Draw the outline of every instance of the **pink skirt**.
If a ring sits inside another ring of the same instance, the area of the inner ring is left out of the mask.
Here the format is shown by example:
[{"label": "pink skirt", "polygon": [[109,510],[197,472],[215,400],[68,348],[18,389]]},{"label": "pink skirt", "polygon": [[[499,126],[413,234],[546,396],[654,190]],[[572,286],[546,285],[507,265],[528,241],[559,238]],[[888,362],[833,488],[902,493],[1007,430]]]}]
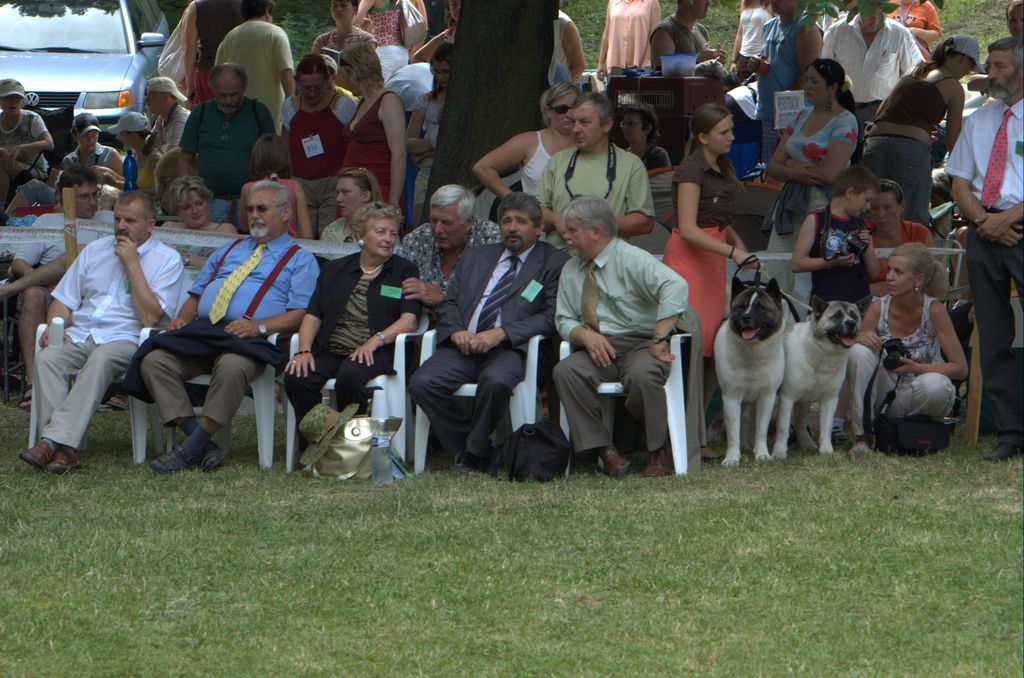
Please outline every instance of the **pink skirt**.
[{"label": "pink skirt", "polygon": [[[687,281],[688,287],[689,306],[696,311],[701,323],[702,345],[702,356],[712,358],[715,335],[722,321],[726,297],[725,275],[726,271],[726,257],[699,248],[682,239],[677,228],[673,230],[664,250],[663,263],[671,268]],[[703,231],[720,242],[726,242],[726,232],[717,228],[704,228]]]}]

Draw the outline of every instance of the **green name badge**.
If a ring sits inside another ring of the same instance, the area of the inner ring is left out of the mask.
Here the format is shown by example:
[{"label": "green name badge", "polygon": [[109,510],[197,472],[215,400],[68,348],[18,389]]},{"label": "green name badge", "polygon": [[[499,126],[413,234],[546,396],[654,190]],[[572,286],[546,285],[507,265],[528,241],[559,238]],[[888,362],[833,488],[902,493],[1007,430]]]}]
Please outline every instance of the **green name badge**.
[{"label": "green name badge", "polygon": [[381,285],[381,296],[396,299],[402,299],[402,289],[399,287],[388,285]]},{"label": "green name badge", "polygon": [[1015,151],[1018,156],[1024,156],[1024,141],[1017,141],[1015,145]]},{"label": "green name badge", "polygon": [[531,281],[524,290],[521,296],[529,302],[533,302],[539,293],[543,288],[542,284],[535,280],[531,280]]}]

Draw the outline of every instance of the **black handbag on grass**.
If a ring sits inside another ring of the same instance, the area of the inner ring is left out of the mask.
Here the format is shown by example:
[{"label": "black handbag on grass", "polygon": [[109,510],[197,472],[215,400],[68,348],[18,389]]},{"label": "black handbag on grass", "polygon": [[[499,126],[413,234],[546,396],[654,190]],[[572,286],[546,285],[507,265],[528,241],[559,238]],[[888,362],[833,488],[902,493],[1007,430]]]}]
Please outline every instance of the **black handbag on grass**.
[{"label": "black handbag on grass", "polygon": [[895,398],[897,385],[888,391],[883,399],[878,415],[873,416],[871,404],[874,381],[881,366],[881,354],[864,395],[863,423],[865,432],[874,434],[874,449],[886,453],[916,456],[935,452],[947,448],[950,441],[950,432],[948,424],[923,415],[913,415],[906,417],[889,417],[888,410]]},{"label": "black handbag on grass", "polygon": [[[509,480],[516,481],[535,480],[541,482],[546,482],[565,473],[570,457],[570,445],[559,426],[547,418],[533,424],[525,424],[509,436],[505,446],[506,465]],[[491,474],[497,474],[495,468]]]}]

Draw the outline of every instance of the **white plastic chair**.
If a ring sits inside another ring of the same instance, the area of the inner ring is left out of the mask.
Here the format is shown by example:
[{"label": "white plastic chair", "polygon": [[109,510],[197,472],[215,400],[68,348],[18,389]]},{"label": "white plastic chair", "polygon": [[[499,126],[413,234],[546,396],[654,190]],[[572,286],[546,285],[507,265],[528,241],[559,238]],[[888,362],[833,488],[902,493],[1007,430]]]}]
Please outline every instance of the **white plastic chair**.
[{"label": "white plastic chair", "polygon": [[[133,441],[133,455],[134,463],[141,464],[145,462],[145,436],[147,407],[145,403],[135,398],[129,398],[129,411],[131,418]],[[36,388],[33,388],[32,406],[30,416],[28,446],[31,447],[35,445],[38,439],[39,427],[37,403],[35,401]],[[49,345],[58,346],[63,344],[63,332],[51,331]],[[47,327],[45,324],[39,324],[36,331],[36,346],[38,346],[42,336]],[[141,427],[142,442],[141,451],[135,443],[137,437],[136,428]],[[149,328],[144,328],[140,334],[140,344],[149,334]],[[155,428],[160,426],[154,411],[151,423]],[[69,379],[74,377],[76,373],[69,373]]]},{"label": "white plastic chair", "polygon": [[[516,430],[524,424],[536,423],[537,397],[537,379],[539,348],[543,337],[535,334],[528,340],[524,379],[515,386],[509,404],[509,411],[512,429]],[[424,471],[426,451],[430,427],[429,417],[417,406],[416,415],[414,454],[414,469],[417,474]],[[433,354],[436,348],[436,330],[430,330],[424,336],[420,357],[420,365],[424,364]],[[476,383],[464,383],[452,395],[471,398],[476,396],[477,388]]]},{"label": "white plastic chair", "polygon": [[[685,399],[685,387],[684,383],[682,341],[690,339],[692,335],[681,333],[670,336],[670,351],[675,357],[671,364],[670,371],[664,387],[668,417],[669,438],[671,445],[676,475],[683,475],[687,473],[688,456],[686,426]],[[610,398],[602,398],[601,403],[604,424],[609,431],[613,430],[614,414],[614,401]],[[598,395],[623,396],[624,392],[622,382],[601,382],[597,388]],[[560,410],[560,425],[567,439],[571,436],[564,406]],[[560,360],[564,360],[572,354],[572,348],[568,342],[563,341],[560,345]]]},{"label": "white plastic chair", "polygon": [[[274,366],[269,365],[249,384],[252,394],[257,433],[258,458],[261,469],[267,470],[272,467],[274,442],[276,381]],[[131,398],[129,411],[131,415],[133,455],[137,464],[145,463],[147,443],[147,410],[154,432],[154,446],[158,454],[169,448],[173,443],[174,429],[163,430],[156,407]],[[229,450],[230,436],[230,423],[214,435],[220,444]],[[185,383],[204,385],[210,385],[211,375],[206,374],[190,379]],[[154,328],[144,328],[140,337],[140,344],[159,329]],[[276,343],[278,335],[273,333],[266,339],[272,343]],[[162,432],[166,438],[161,438]]]},{"label": "white plastic chair", "polygon": [[[367,388],[374,389],[370,415],[375,418],[394,417],[402,417],[402,423],[392,442],[396,453],[404,461],[406,453],[409,428],[407,424],[410,418],[412,408],[407,389],[406,359],[408,342],[411,338],[421,336],[429,324],[429,316],[424,312],[420,317],[417,330],[412,333],[403,333],[396,336],[393,366],[394,374],[379,375],[367,382]],[[286,405],[287,438],[286,445],[286,470],[291,473],[294,468],[297,439],[297,422],[294,408],[289,400]],[[291,341],[289,355],[291,359],[298,350],[298,334],[294,334]],[[331,391],[335,390],[335,379],[329,379],[324,385],[323,390]]]}]

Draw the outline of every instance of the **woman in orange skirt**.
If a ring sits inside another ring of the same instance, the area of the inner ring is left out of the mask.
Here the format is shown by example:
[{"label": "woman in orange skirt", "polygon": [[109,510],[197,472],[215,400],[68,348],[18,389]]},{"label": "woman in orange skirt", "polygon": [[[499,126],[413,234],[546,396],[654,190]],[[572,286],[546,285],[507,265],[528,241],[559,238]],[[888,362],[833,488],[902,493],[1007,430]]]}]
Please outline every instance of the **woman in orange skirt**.
[{"label": "woman in orange skirt", "polygon": [[749,253],[731,225],[738,182],[731,162],[727,156],[733,140],[733,121],[727,109],[719,104],[704,104],[695,111],[690,122],[691,135],[685,151],[685,157],[674,173],[677,227],[673,230],[664,252],[663,261],[688,282],[690,304],[701,320],[702,353],[705,359],[705,403],[709,399],[715,385],[713,354],[714,339],[723,317],[726,299],[726,259],[730,258],[738,265],[749,257]]}]

